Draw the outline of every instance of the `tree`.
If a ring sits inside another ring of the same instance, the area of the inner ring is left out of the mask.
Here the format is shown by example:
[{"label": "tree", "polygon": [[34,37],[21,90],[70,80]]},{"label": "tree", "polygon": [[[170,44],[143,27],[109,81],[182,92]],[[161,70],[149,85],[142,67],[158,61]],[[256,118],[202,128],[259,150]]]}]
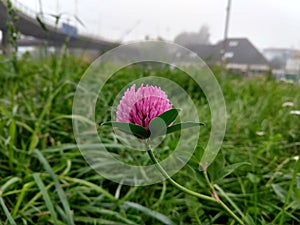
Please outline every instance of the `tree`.
[{"label": "tree", "polygon": [[206,45],[210,44],[210,38],[209,27],[205,25],[203,25],[198,32],[183,32],[177,35],[174,40],[177,43],[181,45],[198,44],[204,44]]}]

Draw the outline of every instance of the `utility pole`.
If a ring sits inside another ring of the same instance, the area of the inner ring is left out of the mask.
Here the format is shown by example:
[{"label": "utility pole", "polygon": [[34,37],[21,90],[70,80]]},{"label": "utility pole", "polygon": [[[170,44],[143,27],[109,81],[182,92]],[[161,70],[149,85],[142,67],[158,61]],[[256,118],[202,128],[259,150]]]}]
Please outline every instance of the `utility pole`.
[{"label": "utility pole", "polygon": [[4,56],[9,56],[10,52],[9,36],[9,30],[7,29],[3,29],[2,32],[2,38],[1,42],[2,52]]},{"label": "utility pole", "polygon": [[56,0],[56,13],[58,16],[60,12],[58,11],[60,11],[59,0]]},{"label": "utility pole", "polygon": [[223,44],[221,52],[221,61],[224,62],[225,62],[225,58],[224,55],[226,51],[227,40],[228,34],[229,24],[230,14],[231,4],[231,0],[228,0],[228,2],[226,10],[225,28],[224,33],[224,37]]},{"label": "utility pole", "polygon": [[39,12],[42,19],[44,19],[43,11],[42,0],[39,0],[39,11],[41,12]]},{"label": "utility pole", "polygon": [[79,1],[75,0],[74,9],[75,24],[76,22],[75,27],[78,28],[78,23],[77,18],[79,18],[78,15],[78,2]]}]

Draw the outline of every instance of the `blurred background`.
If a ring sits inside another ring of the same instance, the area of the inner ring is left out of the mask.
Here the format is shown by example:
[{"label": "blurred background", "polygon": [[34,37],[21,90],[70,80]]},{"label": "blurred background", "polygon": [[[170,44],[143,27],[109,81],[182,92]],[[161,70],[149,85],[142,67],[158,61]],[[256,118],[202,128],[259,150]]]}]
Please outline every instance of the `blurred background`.
[{"label": "blurred background", "polygon": [[[207,41],[214,43],[223,39],[225,26],[226,12],[229,0],[213,0],[209,1],[203,0],[189,0],[185,1],[175,0],[169,0],[161,1],[157,0],[149,1],[129,0],[125,1],[119,0],[104,1],[92,0],[56,0],[52,1],[38,0],[18,0],[18,2],[49,19],[55,15],[61,15],[61,21],[68,22],[76,27],[80,33],[85,33],[100,37],[114,41],[130,41],[143,40],[146,38],[155,39],[160,38],[171,41],[174,41],[179,34],[185,32],[196,35],[201,29],[205,25],[208,29],[209,36]],[[300,48],[300,26],[300,2],[296,0],[288,0],[284,1],[276,0],[249,0],[239,1],[231,0],[229,37],[246,37],[254,43],[260,49],[272,47],[281,48]],[[13,0],[12,3],[17,3],[17,1]],[[75,20],[80,19],[81,23]]]},{"label": "blurred background", "polygon": [[[18,40],[19,52],[34,50],[33,46],[40,46],[46,43],[47,47],[55,46],[59,47],[66,41],[66,37],[70,37],[69,47],[85,49],[93,59],[102,52],[122,43],[144,40],[163,40],[175,42],[189,48],[212,65],[225,60],[230,63],[227,67],[243,74],[255,74],[264,73],[271,70],[276,78],[298,80],[300,65],[299,53],[300,45],[300,13],[300,2],[296,0],[276,1],[267,0],[263,1],[255,0],[236,1],[232,0],[217,0],[207,1],[203,0],[173,1],[169,0],[161,1],[156,0],[150,1],[143,1],[133,0],[123,1],[119,0],[105,1],[88,0],[84,1],[76,0],[55,1],[35,0],[12,0],[11,2],[19,18],[14,24],[19,24],[19,29],[21,36]],[[5,5],[3,0],[0,21],[3,54],[8,51],[7,24],[8,19]],[[39,32],[39,28],[45,30]]]}]

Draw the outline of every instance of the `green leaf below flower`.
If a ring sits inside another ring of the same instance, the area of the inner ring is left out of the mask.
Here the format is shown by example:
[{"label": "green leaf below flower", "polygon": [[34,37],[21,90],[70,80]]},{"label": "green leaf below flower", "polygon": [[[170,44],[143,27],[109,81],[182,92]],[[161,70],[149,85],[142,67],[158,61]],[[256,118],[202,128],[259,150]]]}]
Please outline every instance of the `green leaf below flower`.
[{"label": "green leaf below flower", "polygon": [[109,126],[117,128],[121,131],[127,133],[127,134],[131,134],[139,138],[144,139],[148,138],[150,135],[150,133],[143,127],[132,123],[118,122],[113,122],[111,121],[109,122],[102,123],[99,125],[104,126]]},{"label": "green leaf below flower", "polygon": [[157,118],[150,123],[149,128],[151,132],[151,134],[150,138],[152,138],[152,139],[156,137],[168,134],[185,129],[191,128],[193,127],[205,125],[204,123],[188,122],[178,123],[173,125],[169,127],[166,127],[166,126],[162,119]]},{"label": "green leaf below flower", "polygon": [[149,124],[149,128],[151,135],[150,134],[150,139],[154,139],[153,138],[165,135],[167,131],[167,126],[165,122],[162,118],[158,117],[154,118]]},{"label": "green leaf below flower", "polygon": [[191,128],[197,126],[201,126],[205,125],[204,123],[196,122],[184,122],[182,123],[178,123],[171,126],[167,128],[167,130],[166,134],[172,133],[177,131],[180,130]]},{"label": "green leaf below flower", "polygon": [[205,125],[202,123],[188,122],[180,123],[170,126],[168,125],[172,124],[177,117],[180,110],[181,109],[177,109],[173,108],[161,114],[149,122],[149,131],[148,131],[142,126],[140,126],[132,123],[118,122],[112,122],[112,121],[99,124],[102,126],[103,125],[114,127],[118,129],[123,132],[134,135],[135,136],[142,139],[146,139],[150,137],[151,139],[181,130],[197,126]]},{"label": "green leaf below flower", "polygon": [[167,126],[171,124],[177,117],[179,112],[180,112],[180,109],[177,109],[173,108],[171,109],[167,111],[166,111],[155,118],[151,121],[150,122],[149,127],[151,123],[151,122],[155,121],[157,118],[158,120],[158,118],[163,120]]}]

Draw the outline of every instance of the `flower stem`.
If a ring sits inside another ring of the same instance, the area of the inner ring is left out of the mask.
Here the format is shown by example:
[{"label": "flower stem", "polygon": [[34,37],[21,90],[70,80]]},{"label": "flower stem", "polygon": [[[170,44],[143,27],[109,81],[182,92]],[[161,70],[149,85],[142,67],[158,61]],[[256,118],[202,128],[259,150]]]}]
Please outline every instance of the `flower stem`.
[{"label": "flower stem", "polygon": [[[202,199],[218,203],[233,217],[236,221],[242,225],[244,224],[242,220],[236,215],[235,215],[233,211],[227,207],[227,205],[218,198],[212,197],[198,193],[188,189],[183,186],[179,184],[168,175],[168,174],[160,164],[155,157],[152,150],[151,149],[149,143],[146,141],[145,145],[146,143],[147,152],[150,158],[162,175],[174,186],[180,190],[186,193],[196,197],[200,199]],[[210,187],[211,189],[211,183],[209,183]]]},{"label": "flower stem", "polygon": [[169,180],[169,182],[179,189],[180,190],[184,191],[184,192],[199,198],[202,199],[203,199],[216,202],[216,199],[212,197],[201,194],[190,190],[179,184],[174,180],[172,179],[158,162],[155,157],[152,151],[153,150],[147,150],[147,152],[151,159],[155,164],[158,169],[164,177]]},{"label": "flower stem", "polygon": [[204,172],[204,176],[206,181],[209,186],[213,196],[217,201],[218,202],[220,202],[220,199],[216,191],[215,190],[215,189],[209,178],[207,173],[207,169],[204,169],[203,174]]}]

